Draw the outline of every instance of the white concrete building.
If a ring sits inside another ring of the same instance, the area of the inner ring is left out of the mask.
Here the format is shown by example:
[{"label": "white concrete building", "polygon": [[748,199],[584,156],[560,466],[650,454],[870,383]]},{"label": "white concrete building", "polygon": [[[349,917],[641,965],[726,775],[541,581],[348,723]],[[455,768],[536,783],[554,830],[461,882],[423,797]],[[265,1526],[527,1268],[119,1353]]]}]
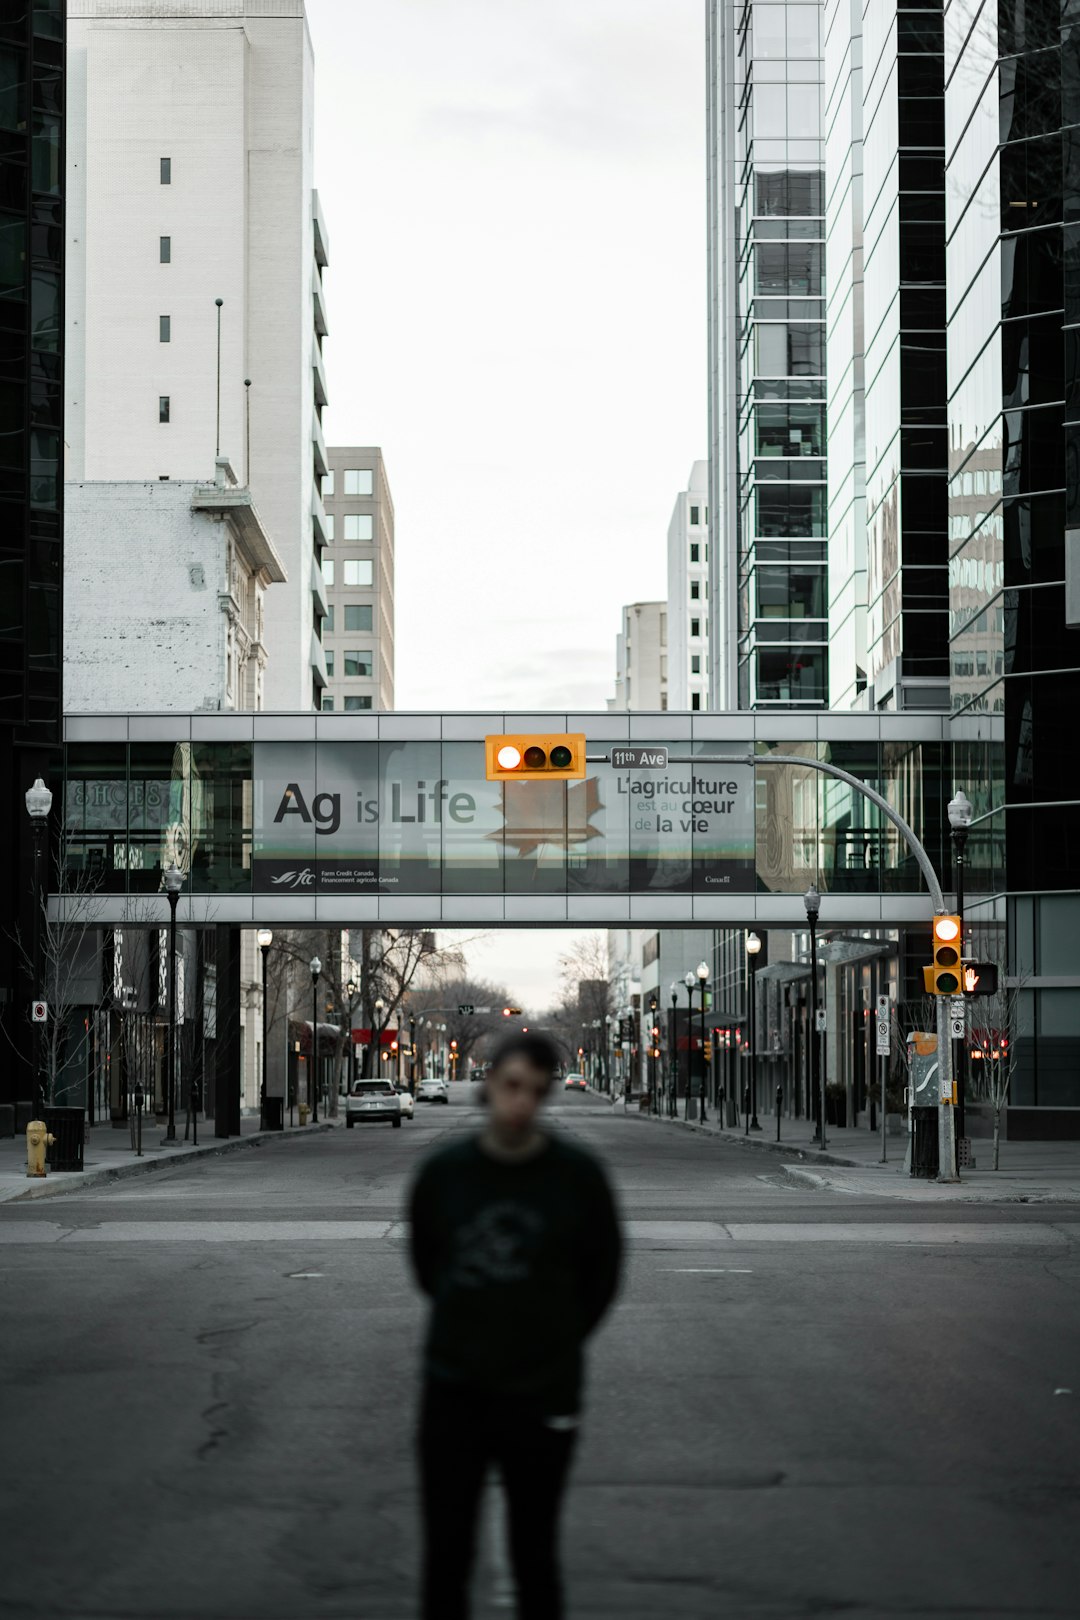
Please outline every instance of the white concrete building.
[{"label": "white concrete building", "polygon": [[321,272],[327,261],[327,238],[313,186],[313,59],[303,0],[71,0],[68,13],[68,199],[66,371],[67,479],[83,486],[151,481],[208,482],[219,454],[227,455],[251,494],[288,577],[266,597],[264,702],[270,709],[316,707],[326,678],[319,635],[322,603],[318,562],[326,525],[317,481],[328,468],[320,418],[327,391],[320,343],[327,330]]},{"label": "white concrete building", "polygon": [[687,486],[676,498],[668,531],[668,593],[667,706],[674,710],[698,710],[708,708],[709,657],[708,550],[708,461],[694,461]]},{"label": "white concrete building", "polygon": [[622,627],[617,636],[615,696],[607,701],[610,710],[655,710],[668,708],[667,683],[667,602],[643,602],[626,605],[622,611]]},{"label": "white concrete building", "polygon": [[320,703],[324,711],[388,710],[394,708],[394,603],[395,547],[394,509],[382,451],[376,447],[329,448],[330,469],[321,482],[327,517],[328,543],[321,560],[328,612],[322,628],[328,679]]},{"label": "white concrete building", "polygon": [[247,490],[236,486],[229,463],[220,461],[216,483],[203,485],[180,481],[65,485],[64,686],[67,712],[206,710],[261,708],[266,659],[263,629],[267,586],[284,582],[287,575]]}]

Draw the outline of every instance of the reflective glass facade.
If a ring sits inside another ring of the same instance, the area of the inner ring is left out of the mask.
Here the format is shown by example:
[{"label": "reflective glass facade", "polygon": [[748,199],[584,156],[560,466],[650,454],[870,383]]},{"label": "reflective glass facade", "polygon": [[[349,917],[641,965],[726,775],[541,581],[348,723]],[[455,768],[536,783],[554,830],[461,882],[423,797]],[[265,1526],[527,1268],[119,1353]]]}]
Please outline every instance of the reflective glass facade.
[{"label": "reflective glass facade", "polygon": [[[614,924],[634,913],[670,922],[754,916],[758,897],[789,898],[798,915],[810,880],[866,918],[923,916],[927,905],[921,873],[894,826],[855,790],[806,766],[768,763],[776,753],[830,762],[875,787],[913,826],[940,872],[947,861],[941,832],[952,773],[946,716],[921,718],[905,731],[895,716],[830,716],[795,727],[763,716],[713,717],[653,715],[553,717],[548,729],[584,729],[593,761],[583,782],[490,784],[484,773],[484,718],[404,715],[302,721],[303,717],[250,715],[70,718],[62,795],[67,864],[97,895],[110,921],[128,914],[108,907],[115,896],[160,901],[163,868],[178,857],[190,900],[206,902],[184,921],[287,920],[297,907],[342,906],[351,920],[412,897],[410,917],[432,923],[452,917],[554,922],[579,915]],[[636,744],[668,748],[668,767],[648,772],[617,771],[595,757],[631,735]],[[523,718],[510,716],[498,728],[520,732]],[[979,884],[998,877],[979,868]]]},{"label": "reflective glass facade", "polygon": [[64,21],[61,1],[31,5],[6,5],[0,13],[0,509],[0,724],[57,738],[61,714],[61,456],[63,429],[62,346]]},{"label": "reflective glass facade", "polygon": [[[35,992],[16,938],[30,939],[33,927],[31,838],[23,794],[38,775],[48,781],[61,737],[63,350],[64,189],[64,7],[61,0],[25,0],[0,6],[0,758],[5,766],[0,794],[0,840],[6,856],[0,868],[0,1000],[25,1006]],[[11,1022],[18,1051],[0,1071],[0,1101],[27,1100],[31,1090],[30,1025],[21,1017]]]},{"label": "reflective glass facade", "polygon": [[825,575],[827,525],[825,357],[825,272],[820,13],[818,4],[780,4],[754,0],[737,13],[738,108],[736,136],[739,235],[737,295],[739,419],[738,640],[739,704],[748,707],[819,707],[827,701],[828,638]]},{"label": "reflective glass facade", "polygon": [[948,613],[943,19],[940,3],[867,7],[863,35],[863,96],[865,195],[865,306],[867,593],[867,673],[876,707],[948,707]]},{"label": "reflective glass facade", "polygon": [[1073,0],[951,0],[945,10],[946,195],[949,419],[949,599],[951,699],[960,735],[972,716],[1003,716],[1005,742],[1002,775],[988,784],[987,821],[1005,845],[1009,968],[1025,976],[1021,1068],[1013,1087],[1013,1103],[1080,1107],[1080,897],[1080,796],[1075,751],[1068,745],[1068,725],[1080,699],[1080,633],[1067,606],[1071,544],[1080,529],[1080,397],[1076,335],[1080,318],[1080,11]]}]

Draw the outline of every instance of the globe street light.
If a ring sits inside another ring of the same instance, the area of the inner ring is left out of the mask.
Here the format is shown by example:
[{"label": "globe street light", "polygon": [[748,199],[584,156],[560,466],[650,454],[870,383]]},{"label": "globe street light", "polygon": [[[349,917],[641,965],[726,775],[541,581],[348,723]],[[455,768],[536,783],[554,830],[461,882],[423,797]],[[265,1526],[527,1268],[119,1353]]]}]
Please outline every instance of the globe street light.
[{"label": "globe street light", "polygon": [[[257,941],[261,956],[262,998],[263,1029],[261,1075],[260,1118],[260,1130],[267,1129],[266,1107],[267,1091],[268,1006],[267,981],[268,952],[273,938],[272,930],[265,927],[257,931]],[[285,1120],[282,1114],[282,1125]]]},{"label": "globe street light", "polygon": [[700,1117],[703,1122],[707,1120],[706,1102],[708,1067],[706,1056],[706,1033],[705,1006],[706,990],[709,977],[709,969],[706,961],[701,961],[695,971],[700,990],[701,1002],[700,1010],[701,1028],[701,1050],[702,1056]]},{"label": "globe street light", "polygon": [[349,1043],[348,1072],[348,1083],[350,1091],[355,1081],[355,1044],[352,1026],[353,1004],[357,988],[356,982],[351,977],[346,983],[346,991],[348,998],[348,1037]]},{"label": "globe street light", "polygon": [[656,995],[652,994],[649,1001],[650,1022],[649,1039],[649,1111],[659,1113],[659,1101],[657,1083],[657,1064],[659,1029],[657,1022],[657,1013],[658,1003]]},{"label": "globe street light", "polygon": [[670,987],[671,1005],[670,1027],[671,1031],[670,1043],[671,1055],[671,1082],[668,1112],[671,1117],[675,1117],[677,1112],[678,1062],[677,1039],[677,1014],[678,984],[673,980]]},{"label": "globe street light", "polygon": [[[966,844],[973,818],[973,806],[961,788],[946,806],[956,858],[956,908],[961,920],[961,957],[963,957],[964,866]],[[962,1038],[954,1046],[954,1071],[957,1077],[957,1137],[962,1140],[965,1135],[965,1107],[967,1052],[967,1038]]]},{"label": "globe street light", "polygon": [[694,971],[687,970],[683,981],[687,990],[688,1000],[687,1083],[686,1097],[684,1109],[684,1118],[691,1119],[693,1072],[692,1047],[693,1013],[693,995],[697,982]]},{"label": "globe street light", "polygon": [[811,1107],[819,1114],[814,1136],[823,1151],[826,1145],[824,1074],[819,1074],[820,1065],[817,1026],[817,952],[816,933],[821,899],[820,892],[812,883],[804,895],[804,904],[810,933],[811,951],[810,1018],[810,1081]]},{"label": "globe street light", "polygon": [[166,1134],[163,1140],[167,1143],[176,1141],[175,1120],[175,1043],[176,997],[175,948],[176,938],[176,917],[179,895],[184,883],[184,877],[174,861],[165,873],[164,881],[170,913],[168,943],[168,1020],[166,1064],[167,1110]]},{"label": "globe street light", "polygon": [[748,985],[749,989],[750,1077],[749,1085],[750,1095],[750,1109],[743,1108],[746,1116],[744,1135],[751,1129],[762,1130],[756,1114],[757,1067],[756,1012],[756,965],[762,942],[755,932],[751,931],[747,936],[746,949],[749,971]]},{"label": "globe street light", "polygon": [[378,1060],[381,1056],[382,1015],[385,1010],[385,1001],[380,997],[375,1000],[373,1007],[374,1015],[374,1027],[370,1033],[371,1037],[365,1050],[365,1062],[364,1073],[366,1077],[371,1075],[373,1061],[378,1072]]},{"label": "globe street light", "polygon": [[[25,794],[26,808],[32,824],[34,857],[33,870],[34,878],[32,946],[33,1000],[44,1000],[44,976],[42,954],[41,919],[44,903],[41,872],[43,847],[53,795],[39,776]],[[35,1118],[40,1118],[45,1105],[45,1095],[42,1074],[42,1038],[45,1028],[44,1021],[33,1019],[32,1024],[32,1047],[31,1051],[33,1111]]]},{"label": "globe street light", "polygon": [[318,1053],[318,1014],[317,991],[322,968],[321,959],[316,955],[310,960],[309,967],[312,980],[313,1008],[311,1054],[311,1123],[318,1123],[317,1103],[318,1099],[317,1057]]}]

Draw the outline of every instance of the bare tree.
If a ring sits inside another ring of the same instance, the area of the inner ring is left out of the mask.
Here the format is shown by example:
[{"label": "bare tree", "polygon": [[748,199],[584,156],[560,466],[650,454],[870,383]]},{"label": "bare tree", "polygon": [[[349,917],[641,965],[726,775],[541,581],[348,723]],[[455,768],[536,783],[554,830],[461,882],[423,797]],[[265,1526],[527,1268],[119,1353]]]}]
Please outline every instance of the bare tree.
[{"label": "bare tree", "polygon": [[998,967],[1000,989],[995,995],[978,999],[976,1019],[970,1032],[971,1046],[982,1054],[974,1066],[978,1070],[975,1083],[976,1096],[984,1096],[991,1106],[993,1120],[993,1170],[999,1170],[1001,1114],[1007,1105],[1012,1079],[1018,1065],[1017,1039],[1026,973],[1007,981],[1003,964]]},{"label": "bare tree", "polygon": [[[9,932],[24,965],[28,979],[46,1002],[47,1016],[41,1030],[39,1053],[43,1074],[33,1075],[34,1103],[40,1083],[46,1105],[59,1104],[72,1088],[61,1086],[60,1079],[69,1057],[70,1020],[77,1010],[97,1012],[104,1000],[96,932],[103,909],[98,875],[70,868],[62,844],[55,858],[54,892],[61,902],[51,915],[45,895],[41,901],[39,946],[42,980],[38,986],[38,965],[34,960],[33,943],[25,940],[17,927]],[[12,1016],[19,1016],[19,1001],[0,1009],[0,1026],[13,1050],[22,1051],[11,1024]]]},{"label": "bare tree", "polygon": [[[465,963],[460,946],[440,947],[433,931],[416,929],[310,930],[291,929],[275,937],[268,966],[268,1031],[285,1018],[303,1024],[311,1020],[313,999],[309,962],[318,955],[321,963],[318,996],[319,1020],[335,1027],[331,1057],[338,1082],[331,1089],[330,1108],[336,1114],[341,1071],[357,1012],[362,1027],[371,1031],[371,1040],[363,1047],[363,1074],[368,1075],[384,1031],[402,1021],[410,994],[422,984],[428,987],[446,973],[459,972]],[[360,956],[352,954],[359,934]]]},{"label": "bare tree", "polygon": [[605,1088],[610,1089],[608,1021],[614,1010],[614,996],[606,938],[600,934],[585,934],[559,960],[561,996],[554,1018],[563,1040],[576,1056],[579,1046],[599,1054],[602,1077]]},{"label": "bare tree", "polygon": [[[511,1023],[502,1010],[519,1004],[503,986],[462,975],[439,979],[412,992],[408,999],[408,1015],[426,1023],[429,1018],[434,1024],[446,1024],[446,1043],[455,1042],[461,1071],[466,1070],[470,1058],[499,1037],[506,1029],[518,1027],[518,1019]],[[475,1010],[471,1014],[458,1011],[461,1006],[472,1006]]]}]

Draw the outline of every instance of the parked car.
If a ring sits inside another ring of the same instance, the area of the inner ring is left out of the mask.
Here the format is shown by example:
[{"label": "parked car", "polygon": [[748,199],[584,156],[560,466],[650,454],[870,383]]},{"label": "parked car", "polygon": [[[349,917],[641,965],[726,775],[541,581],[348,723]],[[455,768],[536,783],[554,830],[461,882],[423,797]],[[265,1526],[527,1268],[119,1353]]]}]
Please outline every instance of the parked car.
[{"label": "parked car", "polygon": [[355,1082],[346,1100],[346,1126],[351,1129],[355,1123],[390,1122],[394,1128],[400,1128],[402,1116],[401,1099],[390,1079],[365,1079]]},{"label": "parked car", "polygon": [[396,1091],[400,1101],[402,1118],[414,1118],[414,1099],[412,1094],[406,1086],[399,1086]]},{"label": "parked car", "polygon": [[425,1078],[418,1084],[416,1096],[417,1101],[448,1104],[448,1089],[447,1084],[444,1080],[437,1078]]},{"label": "parked car", "polygon": [[587,1083],[584,1075],[580,1073],[570,1073],[566,1076],[564,1085],[566,1090],[578,1090],[585,1091],[587,1088]]}]

